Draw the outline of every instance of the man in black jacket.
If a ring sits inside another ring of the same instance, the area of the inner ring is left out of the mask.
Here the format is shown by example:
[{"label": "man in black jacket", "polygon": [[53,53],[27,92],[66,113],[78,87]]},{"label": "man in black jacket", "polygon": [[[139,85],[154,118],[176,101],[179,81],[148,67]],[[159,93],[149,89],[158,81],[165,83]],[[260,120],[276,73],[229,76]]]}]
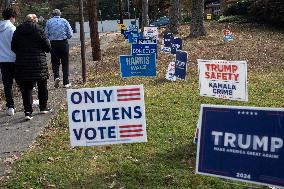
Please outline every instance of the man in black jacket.
[{"label": "man in black jacket", "polygon": [[47,107],[48,96],[47,81],[49,77],[46,55],[47,52],[50,52],[51,48],[50,42],[47,38],[44,33],[37,24],[38,18],[33,14],[28,14],[25,22],[17,27],[14,33],[11,46],[16,55],[15,70],[15,78],[21,90],[23,101],[25,117],[26,120],[31,120],[33,111],[32,106],[33,100],[32,96],[33,86],[36,81],[38,88],[39,109],[41,113],[47,113],[51,111],[51,109]]}]

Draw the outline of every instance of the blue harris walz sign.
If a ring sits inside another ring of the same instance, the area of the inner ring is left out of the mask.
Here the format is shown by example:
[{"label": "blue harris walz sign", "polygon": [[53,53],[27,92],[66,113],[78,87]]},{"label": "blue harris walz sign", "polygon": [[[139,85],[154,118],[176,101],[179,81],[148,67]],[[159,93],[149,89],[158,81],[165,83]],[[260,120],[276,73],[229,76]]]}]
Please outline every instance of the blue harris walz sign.
[{"label": "blue harris walz sign", "polygon": [[138,25],[137,27],[134,23],[134,25],[132,24],[126,29],[132,33],[138,33]]},{"label": "blue harris walz sign", "polygon": [[175,70],[175,76],[178,78],[185,80],[186,78],[187,64],[188,56],[187,52],[183,51],[178,51],[180,50],[176,51],[176,55]]},{"label": "blue harris walz sign", "polygon": [[137,43],[138,38],[142,38],[143,36],[143,34],[141,33],[130,33],[128,36],[128,42],[131,43]]},{"label": "blue harris walz sign", "polygon": [[176,54],[177,49],[178,50],[182,50],[182,39],[180,38],[172,38],[171,41],[171,54]]},{"label": "blue harris walz sign", "polygon": [[156,39],[146,38],[139,38],[138,40],[137,38],[137,43],[140,44],[154,44],[152,43],[156,44],[157,42],[157,40]]},{"label": "blue harris walz sign", "polygon": [[226,106],[206,105],[202,105],[201,110],[201,121],[199,125],[198,147],[197,160],[197,168],[196,172],[201,174],[260,184],[267,185],[284,186],[284,143],[284,109],[247,107]]},{"label": "blue harris walz sign", "polygon": [[132,44],[131,49],[132,56],[133,55],[149,54],[155,54],[157,58],[157,44]]},{"label": "blue harris walz sign", "polygon": [[146,55],[121,55],[119,59],[120,63],[121,76],[124,77],[146,76],[156,76],[156,58],[155,54],[150,54]]},{"label": "blue harris walz sign", "polygon": [[124,38],[127,39],[128,39],[128,38],[131,33],[130,31],[126,30],[125,29],[123,36],[124,34]]}]

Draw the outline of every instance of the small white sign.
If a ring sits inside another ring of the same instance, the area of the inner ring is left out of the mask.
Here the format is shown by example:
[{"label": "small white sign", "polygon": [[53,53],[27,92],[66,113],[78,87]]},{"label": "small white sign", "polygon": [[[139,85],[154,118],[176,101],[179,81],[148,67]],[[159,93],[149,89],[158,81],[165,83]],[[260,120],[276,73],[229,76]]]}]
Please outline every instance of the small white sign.
[{"label": "small white sign", "polygon": [[171,47],[165,47],[162,45],[161,47],[161,51],[164,53],[170,53],[171,51]]},{"label": "small white sign", "polygon": [[175,62],[170,62],[168,66],[168,68],[167,73],[165,78],[168,80],[172,81],[176,81],[175,70]]},{"label": "small white sign", "polygon": [[199,74],[199,78],[200,96],[206,96],[224,99],[236,100],[241,101],[248,101],[247,80],[247,61],[237,61],[215,60],[198,60]]},{"label": "small white sign", "polygon": [[145,113],[144,92],[143,85],[133,85],[131,86],[121,86],[94,88],[72,89],[67,90],[69,126],[71,146],[90,146],[114,144],[141,142],[147,142],[146,123]]},{"label": "small white sign", "polygon": [[144,27],[144,34],[143,32],[144,36],[145,37],[152,38],[158,40],[158,33],[159,35],[158,30],[158,28],[156,27]]}]

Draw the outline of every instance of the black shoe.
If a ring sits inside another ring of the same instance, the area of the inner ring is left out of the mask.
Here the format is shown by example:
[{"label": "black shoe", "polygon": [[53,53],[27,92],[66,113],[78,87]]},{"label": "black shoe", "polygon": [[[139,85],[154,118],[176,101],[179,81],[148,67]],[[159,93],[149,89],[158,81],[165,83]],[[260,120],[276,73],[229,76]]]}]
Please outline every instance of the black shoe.
[{"label": "black shoe", "polygon": [[52,112],[52,108],[48,107],[48,108],[41,109],[40,112],[42,114],[46,114],[50,112]]},{"label": "black shoe", "polygon": [[32,113],[30,112],[25,112],[25,120],[28,121],[32,119],[33,119]]}]

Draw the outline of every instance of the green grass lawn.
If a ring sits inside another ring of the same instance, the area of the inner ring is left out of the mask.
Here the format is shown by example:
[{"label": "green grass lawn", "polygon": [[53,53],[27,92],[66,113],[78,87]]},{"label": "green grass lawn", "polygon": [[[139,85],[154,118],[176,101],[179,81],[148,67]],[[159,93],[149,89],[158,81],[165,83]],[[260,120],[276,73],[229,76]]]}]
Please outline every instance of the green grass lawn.
[{"label": "green grass lawn", "polygon": [[[266,64],[249,70],[249,103],[201,97],[199,95],[196,60],[189,63],[188,77],[186,81],[169,82],[164,79],[168,61],[173,58],[169,55],[160,55],[158,65],[158,76],[154,78],[140,78],[120,79],[117,58],[119,54],[130,54],[129,45],[120,39],[115,40],[104,55],[104,60],[96,65],[95,71],[90,74],[88,84],[84,87],[114,86],[138,84],[144,84],[146,111],[148,143],[125,144],[96,147],[77,147],[72,149],[70,146],[67,114],[66,109],[61,110],[59,114],[49,125],[35,143],[31,149],[24,153],[20,160],[16,162],[7,180],[1,185],[10,188],[114,188],[120,189],[151,188],[159,189],[166,188],[172,189],[189,188],[195,189],[250,188],[264,188],[259,186],[198,175],[195,175],[195,167],[196,145],[192,143],[201,104],[216,104],[273,107],[284,107],[284,76],[283,65],[275,67]],[[185,49],[192,53],[189,46],[200,41],[206,41],[207,38],[186,42]],[[212,40],[212,36],[208,36],[207,40]],[[259,69],[265,67],[263,70]]]}]

